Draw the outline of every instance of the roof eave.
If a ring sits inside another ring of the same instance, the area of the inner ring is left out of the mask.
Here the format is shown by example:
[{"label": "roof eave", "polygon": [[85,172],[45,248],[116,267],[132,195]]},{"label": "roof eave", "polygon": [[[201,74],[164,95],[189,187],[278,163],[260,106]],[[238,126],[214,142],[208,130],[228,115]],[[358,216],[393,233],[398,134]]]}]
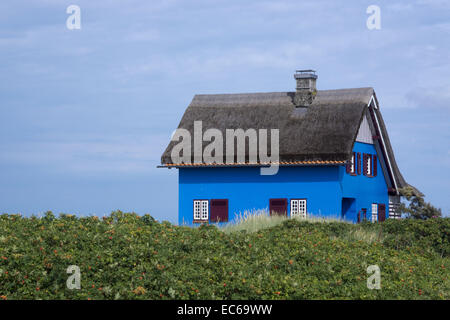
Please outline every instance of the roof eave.
[{"label": "roof eave", "polygon": [[249,163],[215,164],[196,163],[180,164],[165,164],[157,166],[157,168],[200,168],[198,167],[208,168],[239,167],[260,167],[281,166],[285,167],[292,166],[336,166],[345,165],[347,161],[305,161],[301,162],[296,162],[290,163],[286,162],[276,163],[264,163],[266,164],[258,163]]}]

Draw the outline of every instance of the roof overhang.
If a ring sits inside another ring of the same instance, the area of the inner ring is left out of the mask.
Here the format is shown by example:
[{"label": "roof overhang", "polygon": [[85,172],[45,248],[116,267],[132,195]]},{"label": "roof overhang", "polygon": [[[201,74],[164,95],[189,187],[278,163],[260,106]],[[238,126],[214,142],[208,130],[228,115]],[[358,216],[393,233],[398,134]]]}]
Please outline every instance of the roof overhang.
[{"label": "roof overhang", "polygon": [[282,161],[282,162],[255,163],[201,163],[189,163],[167,164],[156,166],[159,168],[182,168],[213,167],[259,167],[282,166],[332,166],[345,165],[347,161],[295,161],[287,162]]},{"label": "roof overhang", "polygon": [[[376,136],[380,138],[377,139],[380,148],[386,165],[386,169],[388,170],[388,175],[391,180],[393,188],[392,187],[389,191],[391,194],[395,192],[395,195],[399,195],[398,186],[395,175],[392,165],[390,157],[388,152],[386,146],[385,138],[381,129],[380,122],[378,118],[377,113],[375,110],[379,110],[377,100],[375,94],[373,94],[369,101],[368,106],[370,114],[373,120],[373,125],[375,126]],[[369,109],[372,107],[374,110]],[[385,168],[385,166],[382,167]]]}]

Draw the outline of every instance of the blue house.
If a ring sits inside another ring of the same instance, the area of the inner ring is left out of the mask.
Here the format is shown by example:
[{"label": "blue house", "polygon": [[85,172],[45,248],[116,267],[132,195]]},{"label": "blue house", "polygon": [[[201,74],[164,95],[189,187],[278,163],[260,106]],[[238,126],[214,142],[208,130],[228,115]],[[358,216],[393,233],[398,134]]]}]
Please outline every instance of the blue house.
[{"label": "blue house", "polygon": [[364,219],[381,222],[387,218],[399,218],[398,207],[400,200],[399,189],[408,186],[397,166],[376,95],[373,88],[364,88],[329,90],[316,90],[317,76],[313,70],[298,70],[294,76],[296,80],[296,92],[282,92],[239,94],[195,95],[183,116],[177,130],[161,158],[161,167],[179,169],[179,224],[211,223],[232,221],[236,214],[263,208],[272,214],[285,215],[289,217],[325,216],[336,217],[357,223]]}]

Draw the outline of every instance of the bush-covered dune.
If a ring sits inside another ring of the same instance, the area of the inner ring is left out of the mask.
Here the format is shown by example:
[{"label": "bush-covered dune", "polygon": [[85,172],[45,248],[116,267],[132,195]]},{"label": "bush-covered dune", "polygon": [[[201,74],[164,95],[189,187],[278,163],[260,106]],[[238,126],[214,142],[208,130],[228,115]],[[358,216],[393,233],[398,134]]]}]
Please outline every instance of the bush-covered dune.
[{"label": "bush-covered dune", "polygon": [[[430,219],[426,221],[410,220],[388,220],[382,223],[356,225],[339,222],[317,222],[286,220],[272,227],[253,231],[226,231],[211,225],[197,228],[179,227],[166,222],[160,223],[148,215],[143,216],[117,211],[102,219],[95,217],[79,218],[69,215],[24,218],[17,215],[0,215],[0,299],[396,299],[450,299],[450,245],[449,240],[450,218]],[[378,265],[381,271],[381,290],[368,290],[367,285],[368,265]],[[65,272],[71,264],[81,268],[81,290],[65,288],[69,275]]]}]

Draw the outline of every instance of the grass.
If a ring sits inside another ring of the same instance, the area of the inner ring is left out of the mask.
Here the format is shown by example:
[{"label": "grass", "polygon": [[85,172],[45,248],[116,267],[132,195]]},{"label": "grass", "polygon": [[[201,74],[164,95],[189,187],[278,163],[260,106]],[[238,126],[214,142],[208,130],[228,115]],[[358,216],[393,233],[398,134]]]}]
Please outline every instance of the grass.
[{"label": "grass", "polygon": [[309,216],[305,218],[297,217],[292,218],[279,215],[271,215],[265,210],[254,210],[252,211],[246,211],[242,214],[237,215],[235,219],[229,224],[219,227],[224,233],[229,234],[243,231],[249,233],[253,233],[280,225],[290,220],[301,222],[320,223],[328,223],[348,225],[352,225],[348,232],[342,235],[337,236],[333,235],[330,236],[331,239],[341,239],[349,241],[362,241],[370,244],[376,241],[383,242],[383,236],[379,229],[375,230],[365,228],[360,225],[354,225],[347,221],[331,216],[318,217],[316,216],[313,217]]},{"label": "grass", "polygon": [[288,220],[305,221],[316,223],[329,223],[333,222],[350,223],[333,216],[321,217],[311,217],[309,216],[305,218],[297,217],[292,218],[279,215],[270,215],[267,210],[252,210],[237,214],[235,219],[228,224],[227,224],[219,228],[224,232],[229,233],[244,231],[251,233],[279,225]]},{"label": "grass", "polygon": [[[367,230],[360,226],[357,226],[351,230],[345,235],[341,236],[341,239],[344,239],[350,241],[362,241],[371,244],[375,242],[379,242],[382,243],[384,239],[383,238],[380,232],[379,232],[375,230]],[[333,237],[336,238],[338,237]]]}]

